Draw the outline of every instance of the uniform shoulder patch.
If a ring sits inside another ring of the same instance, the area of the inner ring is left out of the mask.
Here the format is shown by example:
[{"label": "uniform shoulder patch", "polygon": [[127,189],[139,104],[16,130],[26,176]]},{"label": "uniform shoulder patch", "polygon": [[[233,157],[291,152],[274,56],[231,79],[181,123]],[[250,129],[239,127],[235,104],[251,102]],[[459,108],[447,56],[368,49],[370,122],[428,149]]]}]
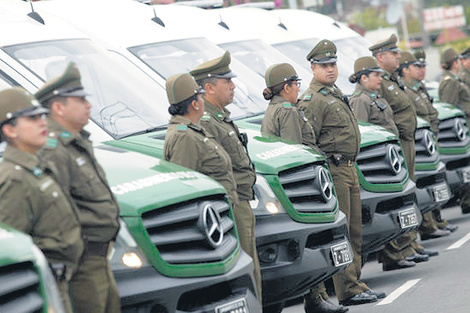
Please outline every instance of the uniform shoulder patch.
[{"label": "uniform shoulder patch", "polygon": [[211,120],[211,116],[209,114],[205,114],[199,119],[202,121],[209,121]]},{"label": "uniform shoulder patch", "polygon": [[291,108],[292,106],[293,105],[289,102],[285,102],[285,104],[284,102],[282,106],[287,108]]},{"label": "uniform shoulder patch", "polygon": [[60,134],[61,139],[62,138],[71,138],[72,136],[70,132],[66,131],[62,132]]},{"label": "uniform shoulder patch", "polygon": [[312,99],[312,94],[310,93],[308,93],[304,95],[302,99],[304,101],[308,101]]},{"label": "uniform shoulder patch", "polygon": [[56,148],[58,144],[58,140],[54,138],[52,138],[48,137],[45,146],[48,147],[52,148]]},{"label": "uniform shoulder patch", "polygon": [[177,125],[177,130],[180,131],[186,131],[188,128],[188,126],[186,125]]},{"label": "uniform shoulder patch", "polygon": [[446,78],[445,76],[443,80],[447,80],[452,78],[450,76],[446,76]]}]

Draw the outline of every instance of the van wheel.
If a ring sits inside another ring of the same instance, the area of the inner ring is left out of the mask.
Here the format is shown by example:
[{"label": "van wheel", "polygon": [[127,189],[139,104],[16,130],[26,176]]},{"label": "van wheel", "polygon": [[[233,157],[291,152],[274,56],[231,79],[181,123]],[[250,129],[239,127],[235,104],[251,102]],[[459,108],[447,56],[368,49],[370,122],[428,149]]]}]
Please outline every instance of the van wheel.
[{"label": "van wheel", "polygon": [[263,307],[263,313],[281,313],[284,307],[284,303],[278,303],[276,304],[275,304]]}]

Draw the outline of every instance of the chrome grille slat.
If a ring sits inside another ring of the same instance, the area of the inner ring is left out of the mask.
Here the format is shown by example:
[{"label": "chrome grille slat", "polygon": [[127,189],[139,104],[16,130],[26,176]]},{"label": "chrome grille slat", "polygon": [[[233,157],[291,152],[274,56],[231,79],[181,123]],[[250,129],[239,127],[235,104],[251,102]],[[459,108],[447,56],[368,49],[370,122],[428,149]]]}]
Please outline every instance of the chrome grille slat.
[{"label": "chrome grille slat", "polygon": [[[173,264],[192,264],[212,262],[218,262],[223,260],[236,249],[238,243],[235,233],[235,224],[232,218],[230,207],[228,203],[223,196],[217,196],[191,200],[185,203],[180,203],[167,207],[155,209],[142,214],[142,224],[145,228],[151,242],[159,251],[162,258],[167,262]],[[222,243],[218,246],[212,247],[206,235],[202,220],[202,214],[203,210],[206,205],[210,205],[220,216],[219,224],[223,235]]]},{"label": "chrome grille slat", "polygon": [[334,211],[336,207],[336,197],[333,195],[330,200],[325,200],[319,187],[317,170],[323,165],[318,163],[314,163],[279,172],[279,180],[286,194],[295,210],[304,214],[309,214],[328,213]]},{"label": "chrome grille slat", "polygon": [[373,184],[383,184],[400,183],[406,178],[406,171],[402,170],[396,175],[393,171],[390,162],[387,158],[388,149],[391,146],[395,147],[399,153],[399,162],[403,168],[405,161],[400,147],[396,141],[388,141],[390,142],[385,142],[374,145],[361,148],[360,152],[357,159],[357,167],[364,177],[367,182]]},{"label": "chrome grille slat", "polygon": [[40,291],[40,278],[33,264],[29,262],[24,263],[13,264],[0,267],[0,311],[3,313],[37,313],[42,312],[45,303],[42,298]]}]

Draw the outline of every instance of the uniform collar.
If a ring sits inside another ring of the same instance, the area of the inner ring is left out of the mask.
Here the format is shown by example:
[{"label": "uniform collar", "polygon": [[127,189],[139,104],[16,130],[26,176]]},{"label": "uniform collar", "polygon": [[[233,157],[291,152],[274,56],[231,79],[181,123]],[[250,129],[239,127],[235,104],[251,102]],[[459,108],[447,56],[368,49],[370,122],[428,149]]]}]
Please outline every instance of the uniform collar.
[{"label": "uniform collar", "polygon": [[212,104],[206,100],[204,100],[205,106],[205,111],[214,117],[221,121],[225,120],[229,121],[230,119],[230,112],[229,110],[225,108],[221,109]]},{"label": "uniform collar", "polygon": [[282,97],[278,95],[276,95],[270,100],[269,105],[274,105],[282,103],[288,102],[287,100]]},{"label": "uniform collar", "polygon": [[459,79],[458,75],[457,75],[449,70],[445,70],[444,73],[444,75],[448,75],[457,80],[459,80]]},{"label": "uniform collar", "polygon": [[377,91],[373,91],[364,87],[364,86],[358,83],[356,86],[356,90],[357,92],[361,92],[367,95],[372,98],[378,98],[379,96],[378,92]]},{"label": "uniform collar", "polygon": [[193,129],[200,131],[202,131],[202,129],[199,124],[194,124],[188,119],[181,115],[175,115],[170,117],[170,124],[174,124],[185,125]]},{"label": "uniform collar", "polygon": [[3,155],[5,160],[15,164],[17,164],[26,169],[32,172],[34,175],[39,176],[42,172],[39,168],[39,160],[37,156],[20,150],[14,146],[8,144],[6,147]]},{"label": "uniform collar", "polygon": [[48,129],[49,135],[48,133],[49,138],[60,138],[61,141],[66,145],[70,144],[72,142],[77,139],[80,140],[80,138],[88,139],[90,135],[90,133],[85,130],[81,130],[79,134],[75,135],[74,135],[58,123],[53,119],[49,117],[48,120]]}]

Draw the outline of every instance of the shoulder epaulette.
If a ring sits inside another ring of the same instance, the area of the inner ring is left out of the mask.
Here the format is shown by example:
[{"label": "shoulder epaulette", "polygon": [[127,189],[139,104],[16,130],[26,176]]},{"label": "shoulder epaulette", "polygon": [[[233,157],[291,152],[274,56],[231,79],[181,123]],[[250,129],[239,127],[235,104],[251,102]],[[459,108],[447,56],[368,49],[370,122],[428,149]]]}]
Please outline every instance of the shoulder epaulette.
[{"label": "shoulder epaulette", "polygon": [[291,108],[292,106],[293,105],[289,102],[285,102],[285,104],[284,102],[282,106],[287,108]]},{"label": "shoulder epaulette", "polygon": [[48,137],[46,142],[45,147],[56,148],[58,144],[58,140],[54,138],[52,138]]},{"label": "shoulder epaulette", "polygon": [[211,119],[211,118],[210,114],[204,113],[200,119],[202,121],[210,121]]},{"label": "shoulder epaulette", "polygon": [[321,94],[326,96],[327,95],[330,93],[326,90],[325,89],[321,89],[320,92]]},{"label": "shoulder epaulette", "polygon": [[177,125],[177,130],[180,131],[186,131],[188,128],[188,126],[186,125]]},{"label": "shoulder epaulette", "polygon": [[312,94],[310,93],[308,93],[304,95],[302,99],[304,101],[310,101],[312,98]]}]

